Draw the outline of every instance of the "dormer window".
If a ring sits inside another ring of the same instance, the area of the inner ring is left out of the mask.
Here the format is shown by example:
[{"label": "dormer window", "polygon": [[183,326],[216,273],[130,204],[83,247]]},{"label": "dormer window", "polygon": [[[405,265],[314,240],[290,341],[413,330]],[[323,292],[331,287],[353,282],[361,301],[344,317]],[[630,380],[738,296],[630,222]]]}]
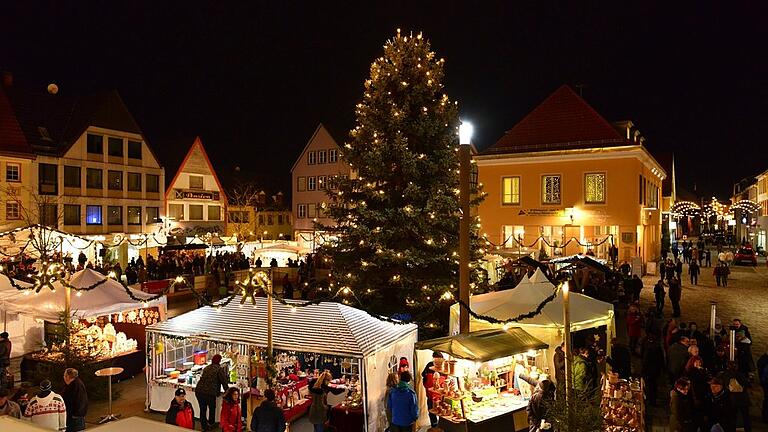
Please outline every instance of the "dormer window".
[{"label": "dormer window", "polygon": [[38,126],[38,131],[42,140],[51,142],[53,141],[49,134],[49,133],[46,127]]}]

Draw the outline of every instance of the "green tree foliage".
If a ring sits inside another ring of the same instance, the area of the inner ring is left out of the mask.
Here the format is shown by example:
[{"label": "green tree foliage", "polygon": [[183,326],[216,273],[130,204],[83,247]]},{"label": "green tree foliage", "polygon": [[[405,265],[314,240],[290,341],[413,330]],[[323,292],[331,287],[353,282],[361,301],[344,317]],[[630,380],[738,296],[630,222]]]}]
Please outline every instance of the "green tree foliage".
[{"label": "green tree foliage", "polygon": [[[372,63],[361,102],[356,105],[356,124],[342,153],[355,172],[349,179],[340,179],[337,190],[329,192],[330,202],[326,210],[336,223],[336,227],[319,227],[333,234],[333,239],[323,245],[321,252],[333,259],[333,289],[343,289],[350,297],[355,296],[368,311],[384,315],[404,314],[416,318],[432,315],[428,327],[437,328],[445,324],[433,320],[447,317],[447,313],[435,313],[435,307],[444,306],[457,295],[458,279],[459,212],[458,107],[443,91],[444,60],[436,57],[428,41],[420,35],[405,36],[399,33],[384,45],[384,54]],[[478,221],[474,218],[471,233],[472,286],[478,287],[483,272],[476,266],[481,254],[476,226]],[[474,205],[480,201],[479,194],[475,194]]]}]

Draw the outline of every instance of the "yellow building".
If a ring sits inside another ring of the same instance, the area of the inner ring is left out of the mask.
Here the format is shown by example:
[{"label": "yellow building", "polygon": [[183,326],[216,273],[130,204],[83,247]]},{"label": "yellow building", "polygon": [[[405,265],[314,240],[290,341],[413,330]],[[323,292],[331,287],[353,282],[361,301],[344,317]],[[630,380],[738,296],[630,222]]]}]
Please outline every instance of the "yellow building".
[{"label": "yellow building", "polygon": [[245,241],[272,240],[292,240],[293,228],[291,217],[291,210],[284,205],[283,194],[279,192],[268,200],[265,191],[260,191],[255,198],[255,202],[251,205],[228,205],[227,222],[227,236],[237,236],[238,240]]},{"label": "yellow building", "polygon": [[30,207],[30,193],[34,186],[32,172],[32,167],[35,156],[33,149],[28,143],[10,101],[3,90],[3,87],[12,86],[12,76],[5,74],[3,78],[3,83],[0,87],[0,174],[0,197],[2,201],[0,208],[0,232],[28,225],[23,215],[23,209]]},{"label": "yellow building", "polygon": [[660,189],[666,173],[643,145],[643,138],[630,122],[609,123],[567,86],[562,86],[525,117],[492,146],[475,157],[479,173],[479,181],[488,195],[480,205],[481,231],[496,248],[513,252],[533,252],[542,249],[541,237],[547,241],[543,248],[548,257],[593,251],[598,257],[607,258],[612,238],[618,248],[619,260],[654,262],[660,255],[661,240]]}]

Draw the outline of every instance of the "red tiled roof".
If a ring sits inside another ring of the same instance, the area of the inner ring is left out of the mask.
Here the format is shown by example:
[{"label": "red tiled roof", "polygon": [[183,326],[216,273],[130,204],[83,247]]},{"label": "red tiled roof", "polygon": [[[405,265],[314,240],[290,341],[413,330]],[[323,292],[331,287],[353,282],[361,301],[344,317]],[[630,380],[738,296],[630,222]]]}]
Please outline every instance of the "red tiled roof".
[{"label": "red tiled roof", "polygon": [[567,85],[563,85],[548,97],[493,145],[482,153],[512,153],[602,147],[611,147],[629,144],[628,140]]},{"label": "red tiled roof", "polygon": [[16,116],[9,100],[2,88],[0,86],[0,153],[18,155],[33,155],[32,149],[27,140]]}]

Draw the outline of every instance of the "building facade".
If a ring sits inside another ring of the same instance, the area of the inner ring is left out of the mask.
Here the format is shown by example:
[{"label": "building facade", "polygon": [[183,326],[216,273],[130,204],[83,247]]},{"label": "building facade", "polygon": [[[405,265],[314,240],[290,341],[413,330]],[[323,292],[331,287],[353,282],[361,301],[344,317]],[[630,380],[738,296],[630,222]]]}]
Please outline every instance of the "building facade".
[{"label": "building facade", "polygon": [[620,260],[648,262],[659,259],[661,247],[661,183],[667,174],[644,146],[642,137],[631,122],[609,123],[567,86],[563,86],[550,96],[509,131],[495,144],[475,157],[479,172],[479,181],[487,195],[479,207],[481,230],[496,249],[522,253],[544,252],[548,257],[590,252],[601,258],[607,258],[612,241],[618,248]]},{"label": "building facade", "polygon": [[267,192],[261,191],[257,194],[255,202],[251,205],[235,205],[229,204],[227,212],[227,236],[235,236],[241,241],[277,240],[291,240],[293,235],[292,212],[285,204],[282,191],[267,199]]},{"label": "building facade", "polygon": [[732,222],[728,221],[732,225],[734,240],[740,243],[747,243],[755,246],[758,234],[757,230],[760,213],[760,208],[753,212],[750,206],[739,207],[732,205],[742,201],[750,201],[754,203],[758,203],[758,180],[754,177],[748,177],[734,184],[733,194],[731,201],[733,217]]},{"label": "building facade", "polygon": [[336,189],[334,179],[338,177],[350,177],[351,167],[343,160],[340,147],[324,126],[320,123],[311,137],[291,170],[292,178],[292,214],[294,239],[310,248],[314,248],[318,242],[318,233],[315,227],[315,223],[326,225],[333,224],[333,220],[328,218],[324,210],[325,206],[328,201],[328,192]]},{"label": "building facade", "polygon": [[208,235],[218,236],[226,233],[225,221],[226,207],[226,195],[207,154],[200,138],[196,137],[169,185],[165,195],[168,232],[179,241],[183,238],[196,236],[201,237]]},{"label": "building facade", "polygon": [[[29,152],[26,156],[6,154],[1,161],[4,169],[4,226],[22,226],[38,223],[109,244],[132,238],[136,243],[144,233],[158,232],[164,204],[164,170],[118,93],[114,91],[84,96],[59,95],[56,85],[48,85],[48,91],[17,87],[5,78],[0,95],[0,110],[5,106],[0,123],[8,124],[0,134],[6,140],[15,134],[6,132],[18,124]],[[104,256],[124,263],[132,256],[139,254],[124,241],[121,246],[105,251]],[[1,147],[7,148],[8,140]]]},{"label": "building facade", "polygon": [[756,216],[757,221],[754,228],[755,234],[755,239],[754,241],[755,247],[760,248],[764,250],[768,249],[768,237],[767,233],[768,229],[768,170],[767,170],[756,176],[756,201],[759,206],[759,210]]}]

